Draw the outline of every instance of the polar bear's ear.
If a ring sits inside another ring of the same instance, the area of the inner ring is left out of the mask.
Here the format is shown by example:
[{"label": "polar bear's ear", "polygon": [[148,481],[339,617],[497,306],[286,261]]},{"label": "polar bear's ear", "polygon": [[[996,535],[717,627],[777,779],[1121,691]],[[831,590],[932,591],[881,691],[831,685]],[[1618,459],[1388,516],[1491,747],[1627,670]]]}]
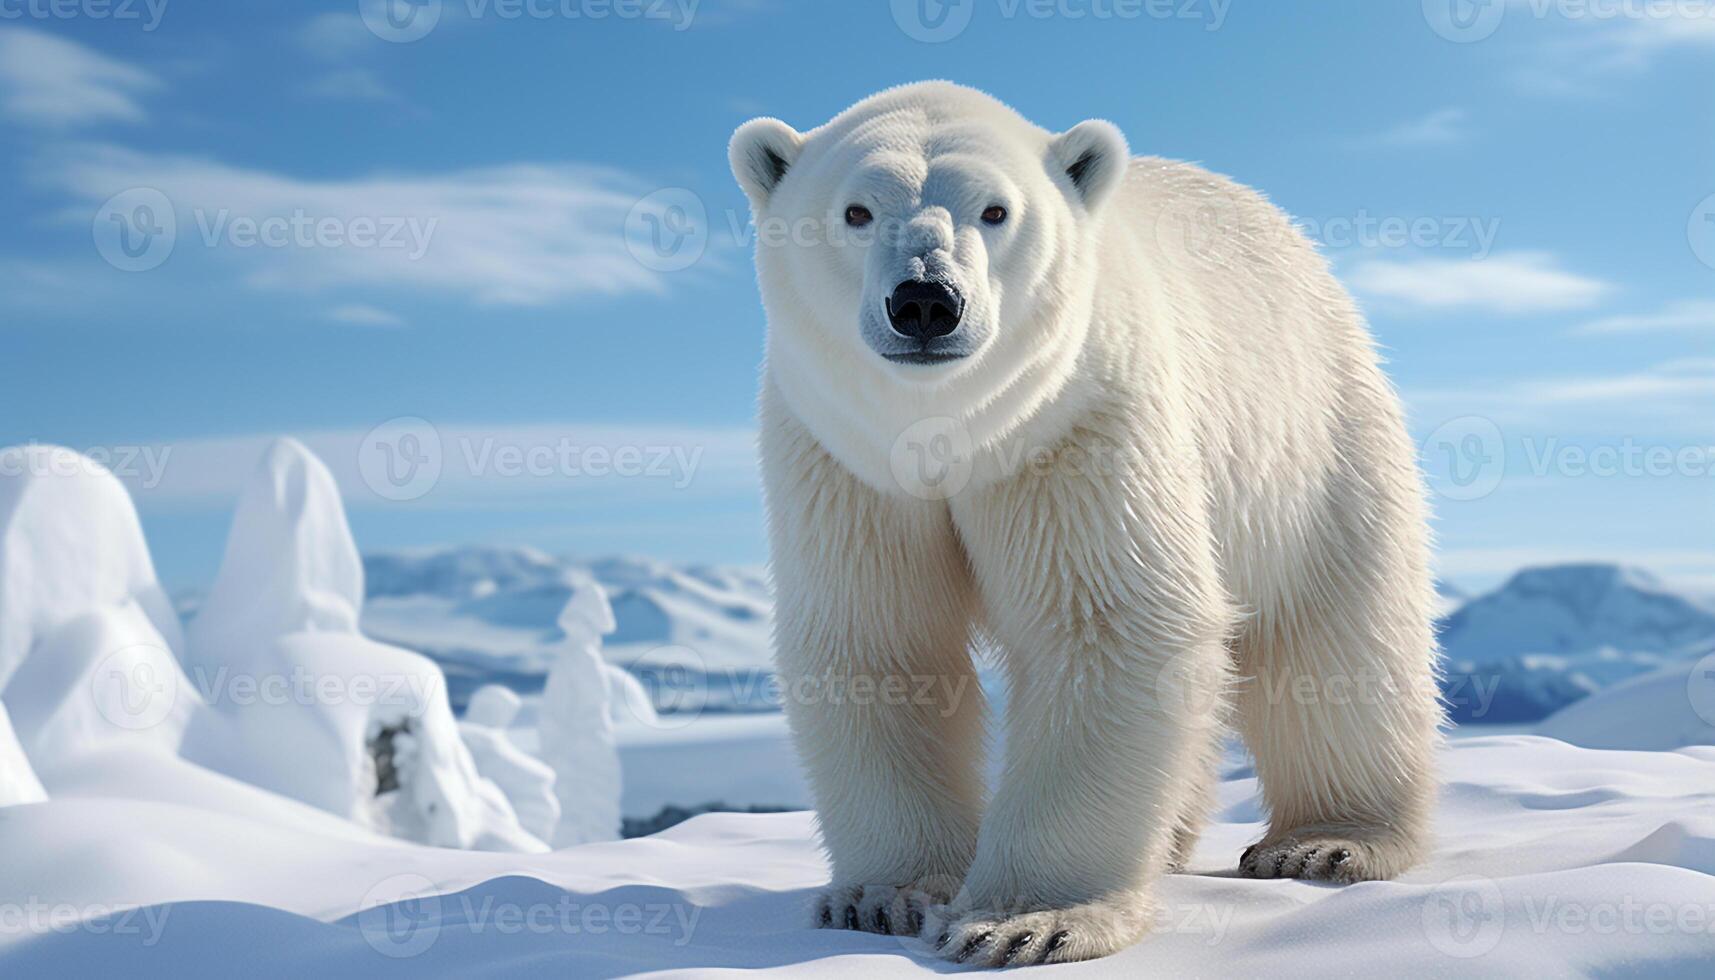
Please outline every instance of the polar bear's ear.
[{"label": "polar bear's ear", "polygon": [[1088,210],[1095,211],[1122,182],[1129,163],[1129,148],[1121,131],[1113,123],[1095,119],[1082,122],[1054,138],[1050,147],[1050,165],[1068,179]]},{"label": "polar bear's ear", "polygon": [[760,208],[765,204],[796,158],[803,142],[800,134],[778,119],[763,117],[748,121],[736,130],[729,144],[729,160],[734,176],[755,207]]}]

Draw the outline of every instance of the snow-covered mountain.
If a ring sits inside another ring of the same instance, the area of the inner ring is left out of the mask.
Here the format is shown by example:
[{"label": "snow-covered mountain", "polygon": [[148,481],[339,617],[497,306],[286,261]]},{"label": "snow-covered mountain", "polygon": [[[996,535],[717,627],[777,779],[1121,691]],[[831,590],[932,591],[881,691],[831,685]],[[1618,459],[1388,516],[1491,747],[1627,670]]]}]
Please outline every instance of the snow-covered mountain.
[{"label": "snow-covered mountain", "polygon": [[[765,576],[757,569],[674,564],[639,558],[605,558],[588,562],[566,561],[529,548],[480,547],[376,554],[364,558],[368,597],[363,626],[370,635],[424,652],[442,664],[456,706],[483,683],[502,683],[525,694],[539,690],[546,676],[552,644],[561,637],[555,621],[584,573],[605,587],[618,627],[606,640],[603,651],[610,662],[630,669],[664,701],[684,694],[683,685],[695,686],[699,704],[714,709],[767,708],[771,599]],[[657,687],[670,672],[675,689],[664,694]]]},{"label": "snow-covered mountain", "polygon": [[[368,595],[363,628],[377,638],[426,653],[441,663],[457,707],[482,683],[499,682],[527,695],[541,689],[552,644],[560,637],[555,621],[581,573],[593,576],[609,592],[618,627],[603,650],[610,661],[635,672],[669,711],[690,685],[697,707],[715,710],[772,709],[768,642],[772,596],[760,569],[670,563],[638,558],[562,559],[528,548],[473,547],[370,555],[364,559]],[[1644,570],[1609,564],[1567,564],[1523,569],[1492,592],[1471,597],[1445,581],[1436,585],[1445,613],[1440,623],[1446,677],[1444,688],[1455,721],[1510,724],[1537,721],[1588,694],[1640,674],[1715,650],[1715,601],[1661,581]],[[671,676],[674,689],[663,692],[660,685]]]},{"label": "snow-covered mountain", "polygon": [[1715,649],[1715,601],[1669,585],[1644,570],[1609,564],[1567,564],[1523,569],[1493,592],[1471,599],[1441,621],[1441,642],[1447,660],[1445,688],[1455,720],[1500,723],[1535,721],[1592,692],[1672,662],[1693,659]]}]

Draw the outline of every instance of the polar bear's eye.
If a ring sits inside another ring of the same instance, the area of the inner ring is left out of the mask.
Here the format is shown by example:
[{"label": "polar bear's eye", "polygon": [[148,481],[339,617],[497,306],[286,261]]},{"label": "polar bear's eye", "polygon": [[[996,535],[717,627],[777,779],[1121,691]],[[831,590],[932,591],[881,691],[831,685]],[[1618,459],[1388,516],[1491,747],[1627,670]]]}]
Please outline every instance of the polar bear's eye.
[{"label": "polar bear's eye", "polygon": [[997,205],[992,205],[983,211],[981,217],[984,222],[991,225],[998,225],[1005,221],[1008,213],[1004,207]]},{"label": "polar bear's eye", "polygon": [[872,222],[873,216],[868,209],[858,205],[852,205],[847,208],[845,214],[845,222],[852,227],[862,227]]}]

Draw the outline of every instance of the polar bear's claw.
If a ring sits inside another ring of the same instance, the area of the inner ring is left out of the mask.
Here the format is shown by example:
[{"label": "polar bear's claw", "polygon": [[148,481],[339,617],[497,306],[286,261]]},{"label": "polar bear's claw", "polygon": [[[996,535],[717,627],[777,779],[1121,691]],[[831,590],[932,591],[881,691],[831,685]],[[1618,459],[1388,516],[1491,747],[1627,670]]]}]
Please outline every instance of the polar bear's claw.
[{"label": "polar bear's claw", "polygon": [[813,921],[816,928],[837,928],[875,933],[883,935],[918,936],[922,930],[926,908],[944,900],[946,896],[932,893],[916,886],[861,885],[857,886],[831,886],[818,895],[814,908]]},{"label": "polar bear's claw", "polygon": [[1076,961],[1106,956],[1138,940],[1151,922],[1143,903],[1099,901],[1076,906],[1019,912],[959,911],[942,907],[931,911],[932,918],[944,922],[931,948],[936,957],[960,963],[996,968]]},{"label": "polar bear's claw", "polygon": [[1239,870],[1243,877],[1263,879],[1288,878],[1346,883],[1391,877],[1396,871],[1389,867],[1386,845],[1344,839],[1320,837],[1289,838],[1253,845],[1241,855]]}]

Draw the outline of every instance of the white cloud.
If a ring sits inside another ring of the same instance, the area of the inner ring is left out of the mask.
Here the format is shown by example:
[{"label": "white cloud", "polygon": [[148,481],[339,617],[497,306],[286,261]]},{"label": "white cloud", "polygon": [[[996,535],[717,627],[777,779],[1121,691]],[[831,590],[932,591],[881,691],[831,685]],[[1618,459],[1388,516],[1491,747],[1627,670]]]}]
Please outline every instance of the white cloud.
[{"label": "white cloud", "polygon": [[1625,314],[1606,317],[1591,321],[1575,328],[1572,333],[1587,335],[1682,331],[1687,330],[1715,332],[1715,301],[1701,300],[1681,300],[1669,304],[1656,312],[1639,314]]},{"label": "white cloud", "polygon": [[0,114],[26,124],[66,129],[101,122],[140,123],[148,118],[137,97],[162,88],[160,80],[146,71],[108,57],[82,45],[31,29],[11,27],[0,29]]},{"label": "white cloud", "polygon": [[[703,428],[640,424],[568,422],[494,425],[440,423],[422,432],[419,441],[391,446],[433,467],[434,478],[412,486],[422,494],[404,502],[386,495],[395,488],[370,483],[384,478],[390,459],[373,433],[393,430],[347,429],[294,434],[328,465],[348,507],[415,507],[425,509],[488,509],[537,506],[579,493],[627,501],[654,499],[694,503],[695,498],[754,493],[758,485],[754,430],[747,428]],[[142,444],[76,447],[107,465],[125,483],[141,507],[180,509],[227,505],[234,500],[276,433],[260,433],[227,437],[181,439]]]},{"label": "white cloud", "polygon": [[1434,111],[1425,116],[1407,121],[1369,137],[1354,141],[1359,144],[1392,147],[1419,147],[1445,145],[1461,142],[1467,138],[1467,113],[1464,109],[1450,107]]},{"label": "white cloud", "polygon": [[1715,408],[1715,358],[1683,358],[1660,363],[1650,368],[1611,375],[1522,382],[1518,387],[1519,396],[1528,402],[1547,405],[1566,403],[1590,404],[1643,403],[1660,400],[1701,402],[1707,408]]},{"label": "white cloud", "polygon": [[1366,260],[1356,265],[1344,276],[1351,288],[1367,296],[1422,310],[1471,310],[1513,315],[1587,308],[1611,290],[1610,284],[1564,270],[1553,255],[1539,252],[1498,253],[1484,258],[1453,259]]},{"label": "white cloud", "polygon": [[1472,417],[1484,418],[1508,431],[1569,434],[1614,434],[1649,438],[1662,442],[1703,442],[1709,438],[1708,420],[1715,415],[1715,358],[1678,358],[1643,367],[1600,373],[1533,375],[1521,371],[1499,376],[1476,377],[1458,386],[1410,389],[1403,393],[1415,430],[1429,431],[1450,420]]},{"label": "white cloud", "polygon": [[371,70],[362,68],[349,68],[327,72],[316,77],[304,86],[304,92],[316,97],[339,101],[398,103],[404,101]]},{"label": "white cloud", "polygon": [[404,319],[394,313],[371,305],[354,303],[341,305],[329,310],[327,315],[330,320],[359,326],[396,327],[405,325]]},{"label": "white cloud", "polygon": [[[246,283],[262,288],[308,290],[356,286],[387,287],[461,296],[479,304],[546,305],[589,294],[622,294],[663,289],[664,277],[641,263],[626,245],[626,217],[650,189],[618,171],[593,166],[518,164],[427,174],[391,174],[338,179],[302,178],[200,158],[142,153],[111,145],[71,144],[38,161],[34,179],[92,206],[127,188],[158,189],[172,202],[178,226],[172,254],[175,266],[209,252],[238,267]],[[91,212],[77,207],[67,217],[87,223]],[[273,240],[257,241],[258,225],[274,230]]]},{"label": "white cloud", "polygon": [[1455,548],[1438,551],[1434,561],[1438,576],[1458,582],[1462,579],[1491,579],[1497,576],[1508,576],[1521,568],[1568,563],[1601,562],[1640,567],[1665,576],[1671,581],[1685,583],[1695,580],[1700,589],[1715,570],[1715,558],[1708,550],[1647,548],[1630,549],[1562,547],[1519,547]]},{"label": "white cloud", "polygon": [[300,46],[316,56],[330,60],[339,60],[380,43],[375,35],[368,30],[356,12],[322,12],[309,19],[298,31],[297,40]]},{"label": "white cloud", "polygon": [[1548,28],[1533,56],[1514,71],[1515,80],[1526,90],[1555,95],[1610,97],[1613,93],[1605,86],[1615,77],[1641,74],[1675,50],[1715,49],[1715,9],[1701,0],[1653,0],[1646,2],[1567,3],[1548,0],[1513,0],[1505,14],[1506,22],[1522,21]]}]

